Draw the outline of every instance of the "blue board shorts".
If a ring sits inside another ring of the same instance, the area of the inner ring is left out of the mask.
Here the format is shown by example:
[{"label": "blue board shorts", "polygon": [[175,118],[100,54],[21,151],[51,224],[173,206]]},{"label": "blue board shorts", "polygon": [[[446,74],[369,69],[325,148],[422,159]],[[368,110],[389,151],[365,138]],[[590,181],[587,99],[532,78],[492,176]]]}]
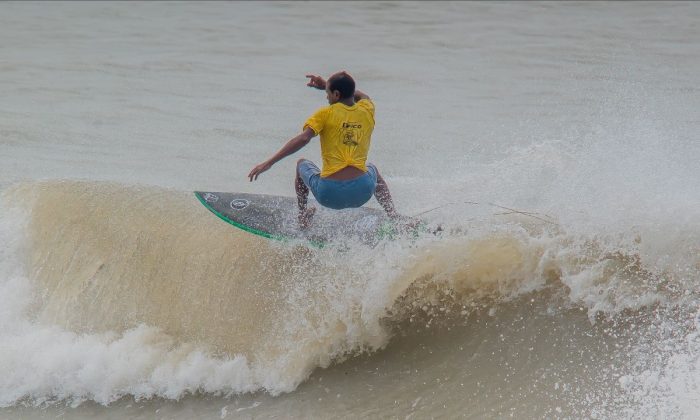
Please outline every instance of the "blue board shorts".
[{"label": "blue board shorts", "polygon": [[377,180],[377,168],[372,164],[367,164],[367,171],[365,174],[353,179],[347,180],[334,180],[320,177],[320,169],[314,163],[309,160],[304,159],[298,165],[298,172],[305,185],[309,188],[318,202],[325,207],[333,209],[355,208],[360,207],[368,201],[373,195],[376,188]]}]

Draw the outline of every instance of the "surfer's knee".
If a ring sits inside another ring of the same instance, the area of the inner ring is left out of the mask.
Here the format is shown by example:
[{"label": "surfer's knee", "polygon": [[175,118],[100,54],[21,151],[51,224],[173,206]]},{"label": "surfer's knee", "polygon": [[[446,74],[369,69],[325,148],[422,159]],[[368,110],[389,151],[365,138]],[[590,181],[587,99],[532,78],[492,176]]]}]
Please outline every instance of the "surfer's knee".
[{"label": "surfer's knee", "polygon": [[301,175],[301,167],[302,163],[306,160],[303,158],[301,159],[299,159],[296,164],[296,173],[298,179]]}]

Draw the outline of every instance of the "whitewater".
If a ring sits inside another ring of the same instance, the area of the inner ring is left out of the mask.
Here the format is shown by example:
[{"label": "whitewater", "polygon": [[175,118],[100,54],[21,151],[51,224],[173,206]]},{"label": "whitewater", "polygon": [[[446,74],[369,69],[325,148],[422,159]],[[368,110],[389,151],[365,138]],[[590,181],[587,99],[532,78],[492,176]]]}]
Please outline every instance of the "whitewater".
[{"label": "whitewater", "polygon": [[[689,2],[602,3],[500,2],[171,2],[16,2],[0,4],[0,337],[0,418],[505,418],[697,418],[700,413],[700,173],[698,69],[700,65],[700,6]],[[327,74],[346,69],[376,104],[377,120],[370,156],[387,180],[399,212],[442,227],[440,234],[405,235],[368,246],[348,238],[319,248],[300,241],[276,242],[225,225],[198,202],[193,190],[293,195],[294,164],[299,157],[321,160],[316,141],[250,183],[246,173],[299,131],[304,120],[326,102],[324,94],[305,86],[307,73]]]}]

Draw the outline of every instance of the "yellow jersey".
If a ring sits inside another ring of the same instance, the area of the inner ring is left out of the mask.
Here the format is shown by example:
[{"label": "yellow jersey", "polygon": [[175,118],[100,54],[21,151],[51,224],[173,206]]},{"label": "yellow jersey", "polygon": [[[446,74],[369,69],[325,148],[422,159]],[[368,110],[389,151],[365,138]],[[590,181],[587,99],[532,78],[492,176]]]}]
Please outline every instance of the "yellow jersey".
[{"label": "yellow jersey", "polygon": [[320,177],[326,177],[348,166],[353,166],[365,172],[367,171],[366,162],[374,125],[374,105],[370,99],[362,99],[350,107],[339,102],[319,109],[305,122],[303,129],[310,128],[320,137],[322,159],[323,163]]}]

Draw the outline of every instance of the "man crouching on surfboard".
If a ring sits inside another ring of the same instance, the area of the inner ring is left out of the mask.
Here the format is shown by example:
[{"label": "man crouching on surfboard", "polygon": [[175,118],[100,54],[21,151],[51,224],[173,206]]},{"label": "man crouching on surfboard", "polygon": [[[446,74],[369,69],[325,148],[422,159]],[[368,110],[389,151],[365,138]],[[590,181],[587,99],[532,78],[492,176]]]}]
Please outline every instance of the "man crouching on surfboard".
[{"label": "man crouching on surfboard", "polygon": [[302,229],[308,228],[316,208],[307,208],[309,189],[321,205],[334,209],[355,208],[363,205],[374,195],[389,217],[397,220],[399,216],[396,211],[387,185],[374,164],[366,163],[371,140],[371,135],[375,124],[374,117],[375,107],[367,94],[355,89],[355,81],[345,71],[333,74],[326,82],[320,75],[306,75],[309,80],[307,85],[325,91],[329,105],[316,111],[304,124],[302,133],[289,140],[282,148],[269,159],[255,166],[248,175],[250,181],[256,180],[259,175],[271,168],[273,164],[303,148],[315,135],[320,135],[323,168],[321,171],[311,160],[301,159],[297,162],[295,184],[299,210],[299,224]]}]

